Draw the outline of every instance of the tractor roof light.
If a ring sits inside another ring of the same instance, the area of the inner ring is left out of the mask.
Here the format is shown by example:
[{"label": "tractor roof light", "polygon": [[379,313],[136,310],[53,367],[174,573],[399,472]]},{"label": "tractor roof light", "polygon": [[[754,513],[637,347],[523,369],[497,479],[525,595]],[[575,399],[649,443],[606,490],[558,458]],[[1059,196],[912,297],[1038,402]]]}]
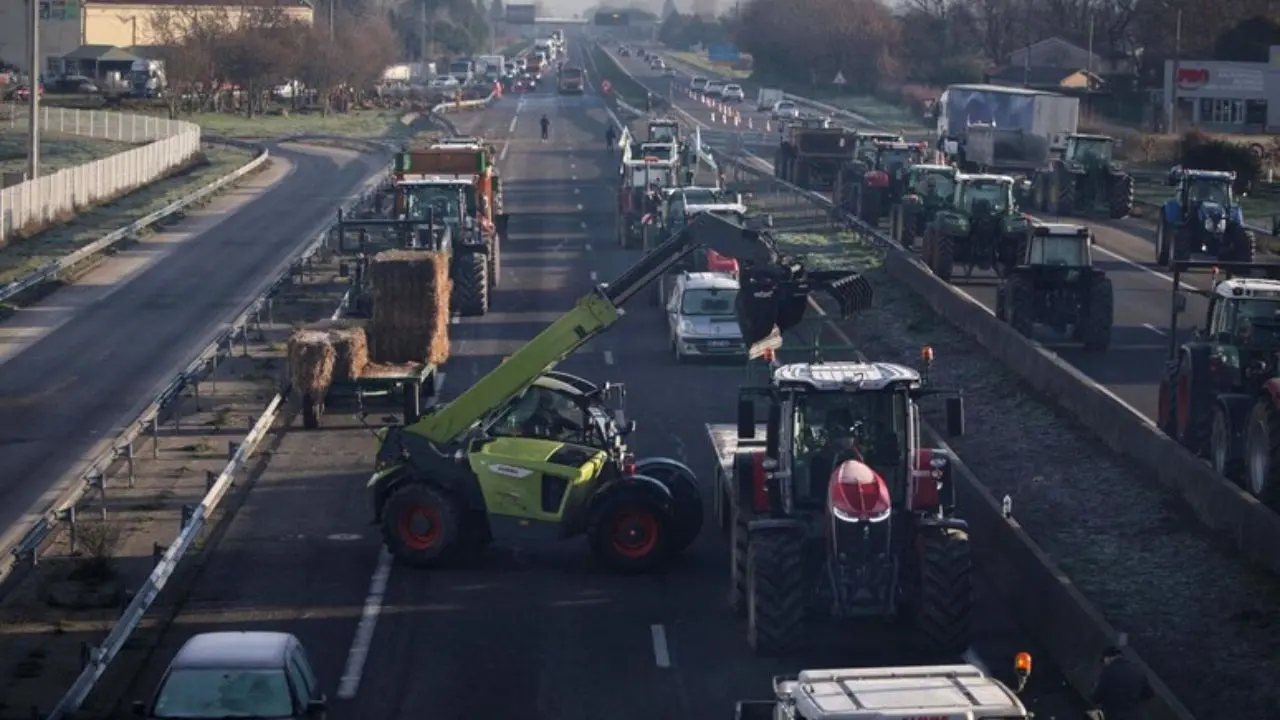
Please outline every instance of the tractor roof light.
[{"label": "tractor roof light", "polygon": [[927,364],[933,362],[934,358],[934,350],[931,345],[926,345],[921,348],[920,354],[921,360]]},{"label": "tractor roof light", "polygon": [[1020,678],[1024,678],[1030,675],[1033,663],[1031,655],[1025,651],[1016,653],[1014,660],[1014,666],[1015,672]]}]

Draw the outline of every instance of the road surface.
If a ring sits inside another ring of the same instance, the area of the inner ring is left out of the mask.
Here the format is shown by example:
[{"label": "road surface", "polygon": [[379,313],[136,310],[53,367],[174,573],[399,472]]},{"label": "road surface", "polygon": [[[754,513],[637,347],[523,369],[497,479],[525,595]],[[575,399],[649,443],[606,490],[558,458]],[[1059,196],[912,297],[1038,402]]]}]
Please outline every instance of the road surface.
[{"label": "road surface", "polygon": [[[288,434],[213,555],[176,627],[138,681],[135,698],[153,691],[174,651],[191,632],[212,629],[282,629],[300,635],[331,698],[330,720],[393,720],[499,718],[572,720],[728,717],[737,699],[768,698],[771,676],[807,667],[921,662],[900,635],[880,624],[826,630],[805,653],[775,662],[754,657],[746,647],[744,626],[727,608],[727,546],[707,530],[682,561],[663,574],[622,578],[593,569],[582,540],[497,546],[474,567],[428,573],[387,565],[363,493],[374,444],[363,430],[337,430],[327,424],[322,432]],[[446,368],[446,396],[471,383],[565,310],[595,282],[608,281],[639,256],[616,248],[614,229],[616,157],[603,151],[607,114],[598,96],[558,97],[547,88],[521,98],[508,97],[460,130],[487,138],[501,149],[511,236],[504,250],[504,278],[490,315],[451,326],[452,357]],[[685,460],[708,481],[714,461],[704,428],[706,422],[732,421],[738,374],[723,369],[678,365],[670,358],[659,314],[640,297],[629,308],[624,323],[563,363],[564,370],[627,384],[639,455],[665,455]],[[980,596],[975,652],[1001,674],[1017,650],[1036,651],[999,608]],[[1043,658],[1026,698],[1042,717],[1080,717],[1060,678]],[[545,114],[551,122],[551,143],[537,141],[538,119]]]},{"label": "road surface", "polygon": [[0,324],[0,529],[0,547],[10,547],[44,508],[134,419],[181,365],[191,360],[235,314],[276,277],[275,270],[329,222],[334,208],[362,182],[385,166],[387,159],[340,149],[288,145],[272,149],[273,167],[177,224],[104,261],[84,278]]}]

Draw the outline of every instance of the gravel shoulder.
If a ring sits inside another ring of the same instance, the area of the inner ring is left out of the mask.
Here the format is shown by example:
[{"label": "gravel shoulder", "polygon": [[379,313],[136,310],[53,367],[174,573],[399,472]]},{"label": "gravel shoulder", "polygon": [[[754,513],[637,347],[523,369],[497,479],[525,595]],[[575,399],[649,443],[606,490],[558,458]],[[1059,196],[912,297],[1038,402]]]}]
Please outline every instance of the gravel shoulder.
[{"label": "gravel shoulder", "polygon": [[[835,245],[819,229],[824,222],[823,212],[804,209],[760,183],[753,185],[755,206],[774,215],[780,231],[787,232],[787,250],[811,256],[816,266],[862,266],[876,291],[875,308],[840,324],[857,346],[873,358],[915,365],[922,345],[932,345],[938,356],[931,375],[939,386],[964,389],[969,434],[950,443],[997,497],[1010,496],[1015,517],[1117,629],[1128,634],[1132,644],[1198,717],[1280,717],[1280,689],[1266,680],[1280,675],[1280,628],[1272,611],[1280,601],[1280,581],[1252,570],[1223,546],[1199,530],[1192,517],[1139,468],[1122,461],[1092,437],[1088,429],[1067,418],[1024,386],[973,340],[932,313],[924,303],[878,268],[879,252],[852,235],[842,235]],[[943,423],[941,403],[925,405],[925,416],[939,428]]]}]

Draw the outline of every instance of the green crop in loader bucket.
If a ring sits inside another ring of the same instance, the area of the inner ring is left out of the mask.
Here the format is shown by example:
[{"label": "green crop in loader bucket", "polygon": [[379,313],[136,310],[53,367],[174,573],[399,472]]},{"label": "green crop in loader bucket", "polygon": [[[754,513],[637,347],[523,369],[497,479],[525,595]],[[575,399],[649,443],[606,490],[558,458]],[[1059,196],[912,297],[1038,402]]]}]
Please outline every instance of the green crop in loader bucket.
[{"label": "green crop in loader bucket", "polygon": [[749,348],[769,338],[775,332],[784,333],[801,323],[810,301],[810,293],[822,289],[836,301],[842,318],[870,307],[873,291],[868,281],[858,273],[847,271],[807,271],[798,263],[784,261],[776,265],[744,268],[740,276],[740,288],[735,305],[735,314],[745,343]]}]

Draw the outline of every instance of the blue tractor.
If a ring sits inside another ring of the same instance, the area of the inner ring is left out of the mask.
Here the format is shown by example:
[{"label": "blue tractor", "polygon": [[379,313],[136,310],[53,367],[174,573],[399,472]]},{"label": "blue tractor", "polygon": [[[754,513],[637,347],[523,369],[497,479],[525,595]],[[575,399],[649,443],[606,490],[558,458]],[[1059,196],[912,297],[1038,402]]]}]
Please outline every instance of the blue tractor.
[{"label": "blue tractor", "polygon": [[1189,260],[1193,254],[1204,254],[1221,261],[1252,263],[1256,253],[1256,237],[1245,226],[1241,207],[1233,197],[1232,187],[1235,179],[1234,172],[1183,169],[1177,166],[1169,173],[1168,184],[1177,188],[1175,196],[1165,201],[1161,209],[1156,238],[1156,263],[1170,268],[1172,262]]}]

